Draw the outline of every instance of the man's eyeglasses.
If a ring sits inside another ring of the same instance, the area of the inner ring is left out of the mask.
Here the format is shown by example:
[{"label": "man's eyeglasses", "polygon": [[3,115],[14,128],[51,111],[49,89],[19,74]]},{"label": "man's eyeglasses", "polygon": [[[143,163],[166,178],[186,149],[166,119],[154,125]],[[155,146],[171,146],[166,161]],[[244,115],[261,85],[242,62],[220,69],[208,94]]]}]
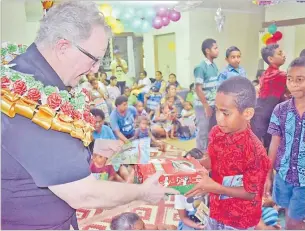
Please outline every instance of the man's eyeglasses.
[{"label": "man's eyeglasses", "polygon": [[101,61],[101,59],[94,56],[79,46],[77,45],[74,46],[81,52],[94,61],[95,62],[91,65],[94,66]]}]

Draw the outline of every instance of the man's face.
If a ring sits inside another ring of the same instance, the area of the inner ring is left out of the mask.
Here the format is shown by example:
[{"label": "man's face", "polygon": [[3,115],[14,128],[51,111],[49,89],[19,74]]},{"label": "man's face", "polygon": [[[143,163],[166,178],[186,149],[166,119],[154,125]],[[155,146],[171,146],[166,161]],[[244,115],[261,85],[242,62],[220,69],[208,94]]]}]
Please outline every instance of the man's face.
[{"label": "man's face", "polygon": [[287,86],[289,91],[291,92],[292,96],[296,98],[297,99],[304,99],[305,101],[305,67],[291,67],[293,68],[289,68],[287,75]]},{"label": "man's face", "polygon": [[230,57],[226,58],[227,62],[234,68],[238,68],[240,64],[241,58],[241,52],[237,51],[232,51],[229,56]]},{"label": "man's face", "polygon": [[105,31],[103,27],[99,26],[93,28],[92,33],[88,39],[78,44],[74,44],[70,41],[64,40],[60,40],[56,46],[57,57],[59,57],[62,68],[62,73],[64,73],[62,77],[64,84],[67,86],[75,87],[78,83],[81,78],[81,75],[88,74],[89,72],[96,73],[98,70],[100,62],[96,62],[78,49],[76,46],[77,45],[98,59],[101,59],[104,55],[106,51],[108,43],[108,39]]},{"label": "man's face", "polygon": [[273,56],[268,57],[269,63],[279,67],[281,66],[285,63],[286,59],[286,58],[285,54],[281,48],[277,48],[275,51]]},{"label": "man's face", "polygon": [[122,104],[117,106],[117,110],[118,110],[120,114],[124,114],[127,110],[128,106],[128,103],[127,102],[123,102]]},{"label": "man's face", "polygon": [[95,79],[95,74],[93,72],[89,72],[87,75],[88,82],[89,81],[90,81],[94,79]]},{"label": "man's face", "polygon": [[[246,109],[242,114],[238,109],[235,102],[235,96],[219,92],[216,96],[215,102],[216,116],[217,124],[222,131],[222,132],[227,133],[234,133],[242,130],[246,128],[248,123],[252,117],[254,113],[255,110]],[[249,110],[251,111],[249,114]],[[252,115],[251,115],[252,111],[253,113]]]},{"label": "man's face", "polygon": [[210,48],[212,49],[206,49],[207,53],[207,55],[213,59],[217,58],[219,54],[219,52],[218,47],[216,43],[214,43],[212,47]]},{"label": "man's face", "polygon": [[102,127],[104,123],[104,120],[99,116],[95,116],[96,123],[95,124],[95,130],[96,132],[100,132]]}]

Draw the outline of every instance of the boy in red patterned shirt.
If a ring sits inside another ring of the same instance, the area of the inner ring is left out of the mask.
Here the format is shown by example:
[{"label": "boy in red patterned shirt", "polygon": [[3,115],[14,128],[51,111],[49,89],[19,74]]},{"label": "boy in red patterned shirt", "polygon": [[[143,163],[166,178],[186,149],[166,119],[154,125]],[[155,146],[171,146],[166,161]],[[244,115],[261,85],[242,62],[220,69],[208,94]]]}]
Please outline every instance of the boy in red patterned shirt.
[{"label": "boy in red patterned shirt", "polygon": [[265,149],[260,141],[251,130],[249,125],[250,121],[253,116],[256,99],[256,94],[255,89],[247,78],[239,77],[232,77],[221,84],[218,89],[215,102],[217,125],[210,132],[208,151],[208,156],[200,162],[207,169],[211,169],[211,179],[206,172],[202,174],[203,179],[185,196],[190,197],[210,193],[210,215],[208,229],[215,230],[254,229],[261,217],[262,197],[267,173],[271,166]]},{"label": "boy in red patterned shirt", "polygon": [[286,58],[284,53],[281,49],[278,44],[273,44],[262,48],[261,53],[263,59],[269,66],[260,79],[260,88],[258,96],[257,103],[255,110],[255,114],[251,122],[252,130],[259,139],[264,142],[265,147],[268,149],[271,141],[271,136],[267,132],[271,115],[276,105],[285,99],[286,87],[286,73],[278,69],[285,63]]}]

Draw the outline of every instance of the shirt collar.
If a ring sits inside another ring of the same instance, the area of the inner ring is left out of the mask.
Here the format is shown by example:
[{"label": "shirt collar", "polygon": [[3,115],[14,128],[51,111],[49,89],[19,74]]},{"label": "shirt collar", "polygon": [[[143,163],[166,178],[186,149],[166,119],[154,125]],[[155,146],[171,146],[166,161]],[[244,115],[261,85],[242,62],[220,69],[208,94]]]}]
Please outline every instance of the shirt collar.
[{"label": "shirt collar", "polygon": [[205,58],[204,61],[207,65],[212,65],[213,64],[209,59]]},{"label": "shirt collar", "polygon": [[234,72],[232,71],[239,73],[240,73],[240,67],[237,68],[237,69],[232,66],[229,64],[227,67],[227,68],[230,72]]},{"label": "shirt collar", "polygon": [[216,137],[217,137],[221,140],[226,140],[226,142],[231,143],[229,144],[235,143],[240,140],[250,136],[251,128],[251,127],[249,124],[248,127],[244,130],[240,132],[229,134],[222,132],[220,128],[217,125],[217,130]]},{"label": "shirt collar", "polygon": [[39,51],[35,43],[32,43],[28,48],[26,52],[16,57],[11,63],[15,63],[18,64],[12,68],[22,73],[34,75],[35,79],[42,82],[45,85],[49,85],[58,87],[61,91],[66,89],[66,87],[63,82],[55,71]]}]

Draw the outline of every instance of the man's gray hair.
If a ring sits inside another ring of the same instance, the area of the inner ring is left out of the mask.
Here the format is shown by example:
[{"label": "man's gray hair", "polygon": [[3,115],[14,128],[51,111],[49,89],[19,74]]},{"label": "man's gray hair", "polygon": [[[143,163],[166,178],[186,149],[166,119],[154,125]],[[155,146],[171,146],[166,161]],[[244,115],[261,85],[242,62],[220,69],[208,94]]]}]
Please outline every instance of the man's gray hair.
[{"label": "man's gray hair", "polygon": [[38,47],[52,47],[61,39],[66,39],[71,42],[76,44],[89,38],[91,34],[92,30],[94,26],[101,26],[105,28],[105,31],[109,38],[111,35],[111,31],[105,21],[103,14],[99,11],[96,3],[89,1],[66,1],[52,7],[42,19],[40,25],[35,42]]},{"label": "man's gray hair", "polygon": [[140,221],[140,218],[136,213],[126,212],[117,216],[112,219],[111,224],[110,226],[111,230],[133,230],[134,226],[139,219]]}]

